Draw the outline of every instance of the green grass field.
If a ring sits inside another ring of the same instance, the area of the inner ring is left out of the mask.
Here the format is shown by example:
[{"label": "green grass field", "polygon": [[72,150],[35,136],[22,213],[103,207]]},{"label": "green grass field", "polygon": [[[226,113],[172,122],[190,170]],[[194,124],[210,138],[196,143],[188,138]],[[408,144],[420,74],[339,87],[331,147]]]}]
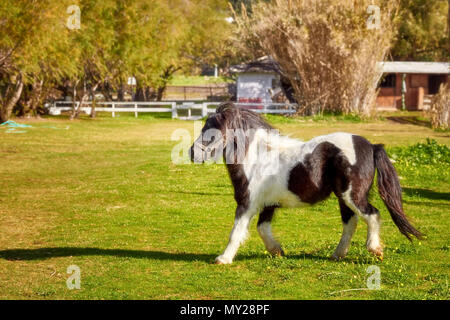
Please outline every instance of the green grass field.
[{"label": "green grass field", "polygon": [[176,86],[194,86],[209,85],[226,83],[233,82],[233,80],[229,78],[221,76],[220,76],[216,78],[213,76],[190,76],[180,75],[176,75],[170,80],[169,85]]},{"label": "green grass field", "polygon": [[[175,129],[184,128],[193,133],[193,122],[141,116],[137,119],[122,115],[114,119],[104,115],[94,120],[84,118],[71,122],[62,117],[39,120],[16,120],[33,126],[17,134],[0,127],[0,299],[449,299],[449,249],[450,167],[448,159],[432,158],[428,164],[401,160],[406,147],[424,141],[428,137],[450,146],[450,133],[436,132],[424,126],[398,123],[386,120],[362,121],[354,118],[292,119],[269,117],[270,121],[284,133],[305,140],[320,134],[343,131],[361,134],[374,143],[384,143],[393,157],[399,158],[396,163],[404,190],[404,207],[414,224],[428,236],[427,240],[410,243],[399,233],[378,196],[374,193],[373,204],[380,209],[383,220],[381,235],[385,246],[384,262],[377,261],[365,249],[366,226],[360,221],[348,257],[342,262],[333,262],[328,259],[339,241],[342,229],[337,201],[333,196],[324,203],[308,208],[279,210],[274,223],[274,233],[286,250],[286,258],[273,258],[267,254],[256,230],[256,220],[251,224],[250,237],[240,250],[233,265],[219,266],[212,263],[225,247],[233,224],[235,204],[226,170],[222,165],[172,165],[171,150],[180,141],[171,141],[170,136]],[[81,268],[81,290],[69,290],[66,285],[67,269],[71,264]],[[367,267],[377,265],[381,271],[381,290],[367,290]]]}]

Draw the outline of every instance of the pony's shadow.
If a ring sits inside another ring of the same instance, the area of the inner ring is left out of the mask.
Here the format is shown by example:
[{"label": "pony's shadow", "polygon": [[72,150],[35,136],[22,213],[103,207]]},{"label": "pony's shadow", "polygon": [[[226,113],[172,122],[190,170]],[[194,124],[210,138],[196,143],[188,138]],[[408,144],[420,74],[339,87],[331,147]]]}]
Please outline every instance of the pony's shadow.
[{"label": "pony's shadow", "polygon": [[0,258],[7,260],[42,260],[60,257],[87,256],[110,256],[122,258],[150,259],[154,260],[189,261],[209,261],[214,260],[215,256],[213,254],[185,253],[172,253],[160,251],[140,250],[118,249],[109,249],[90,247],[50,247],[48,248],[26,249],[14,249],[0,250]]},{"label": "pony's shadow", "polygon": [[422,198],[425,198],[433,200],[445,200],[450,201],[450,193],[442,192],[444,193],[437,192],[430,190],[426,189],[408,188],[403,188],[403,192],[407,195],[412,197],[413,196],[418,196]]},{"label": "pony's shadow", "polygon": [[[142,250],[116,249],[109,249],[90,247],[46,247],[48,248],[25,249],[12,249],[0,250],[0,258],[11,261],[25,261],[42,260],[61,257],[94,256],[109,256],[123,258],[127,258],[144,259],[166,261],[183,261],[190,262],[199,261],[209,263],[213,262],[217,254],[195,253],[172,253],[160,251]],[[328,260],[328,257],[310,253],[301,253],[299,254],[289,255],[286,257],[300,260],[304,259],[319,260]],[[247,253],[237,254],[235,261],[241,261],[264,258],[268,256],[263,254]]]}]

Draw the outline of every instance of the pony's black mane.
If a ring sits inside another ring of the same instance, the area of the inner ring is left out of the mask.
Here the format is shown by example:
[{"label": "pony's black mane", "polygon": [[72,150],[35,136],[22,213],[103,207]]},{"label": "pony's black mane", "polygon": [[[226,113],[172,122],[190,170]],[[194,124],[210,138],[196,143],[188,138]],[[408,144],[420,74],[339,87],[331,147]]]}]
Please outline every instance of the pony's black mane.
[{"label": "pony's black mane", "polygon": [[227,102],[222,104],[217,108],[216,113],[216,120],[219,125],[223,128],[224,124],[226,129],[241,129],[245,131],[251,129],[257,129],[261,128],[266,129],[273,129],[273,127],[269,124],[258,114],[250,110],[238,107],[232,102]]}]

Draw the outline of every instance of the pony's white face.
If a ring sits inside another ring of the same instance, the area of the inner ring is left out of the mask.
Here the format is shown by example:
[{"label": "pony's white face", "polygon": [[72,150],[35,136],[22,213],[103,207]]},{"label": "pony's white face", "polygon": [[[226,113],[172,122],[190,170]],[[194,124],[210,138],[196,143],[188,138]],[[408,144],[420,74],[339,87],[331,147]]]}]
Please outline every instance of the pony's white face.
[{"label": "pony's white face", "polygon": [[216,161],[220,160],[223,155],[224,143],[225,140],[222,133],[221,128],[220,122],[218,120],[218,115],[216,114],[208,117],[199,137],[195,140],[189,151],[191,159],[194,163],[203,163],[209,161]]}]

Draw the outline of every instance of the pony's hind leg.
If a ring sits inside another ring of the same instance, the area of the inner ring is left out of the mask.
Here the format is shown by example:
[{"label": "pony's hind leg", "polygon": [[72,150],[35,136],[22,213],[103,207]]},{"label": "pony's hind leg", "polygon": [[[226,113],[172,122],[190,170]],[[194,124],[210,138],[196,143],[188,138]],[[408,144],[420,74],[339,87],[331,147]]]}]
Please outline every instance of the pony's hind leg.
[{"label": "pony's hind leg", "polygon": [[254,210],[249,210],[239,205],[236,210],[235,222],[229,238],[229,241],[227,246],[223,253],[215,259],[215,264],[231,264],[237,252],[239,247],[245,240],[247,236],[248,231],[248,227],[252,218],[254,214]]},{"label": "pony's hind leg", "polygon": [[375,170],[373,152],[373,146],[366,140],[360,137],[353,136],[353,146],[356,156],[356,163],[349,165],[346,160],[338,156],[334,161],[335,170],[337,174],[335,180],[335,193],[338,197],[354,214],[358,215],[365,221],[368,226],[367,240],[366,245],[368,250],[382,259],[383,253],[379,236],[380,226],[380,216],[378,210],[371,205],[368,200],[369,192],[372,186],[375,174]]},{"label": "pony's hind leg", "polygon": [[339,199],[339,202],[343,227],[343,232],[339,243],[335,251],[331,257],[331,259],[336,260],[340,260],[346,256],[350,246],[352,237],[355,231],[357,226],[358,216],[346,205],[342,199]]},{"label": "pony's hind leg", "polygon": [[380,238],[380,233],[381,219],[380,214],[377,208],[374,207],[368,202],[365,212],[362,216],[368,227],[367,236],[366,246],[369,252],[373,253],[381,259],[383,258],[383,251]]},{"label": "pony's hind leg", "polygon": [[368,202],[367,197],[367,192],[363,194],[358,195],[358,192],[352,192],[351,186],[343,195],[343,199],[346,205],[363,218],[368,227],[367,236],[366,246],[369,252],[373,253],[381,259],[383,258],[383,251],[379,234],[380,233],[381,219],[378,209],[377,209]]},{"label": "pony's hind leg", "polygon": [[274,213],[276,206],[271,206],[269,207],[265,207],[261,213],[260,213],[257,225],[257,229],[259,234],[263,241],[268,252],[274,255],[279,256],[283,256],[284,252],[281,247],[281,246],[274,238],[272,234],[271,227],[271,223]]}]

